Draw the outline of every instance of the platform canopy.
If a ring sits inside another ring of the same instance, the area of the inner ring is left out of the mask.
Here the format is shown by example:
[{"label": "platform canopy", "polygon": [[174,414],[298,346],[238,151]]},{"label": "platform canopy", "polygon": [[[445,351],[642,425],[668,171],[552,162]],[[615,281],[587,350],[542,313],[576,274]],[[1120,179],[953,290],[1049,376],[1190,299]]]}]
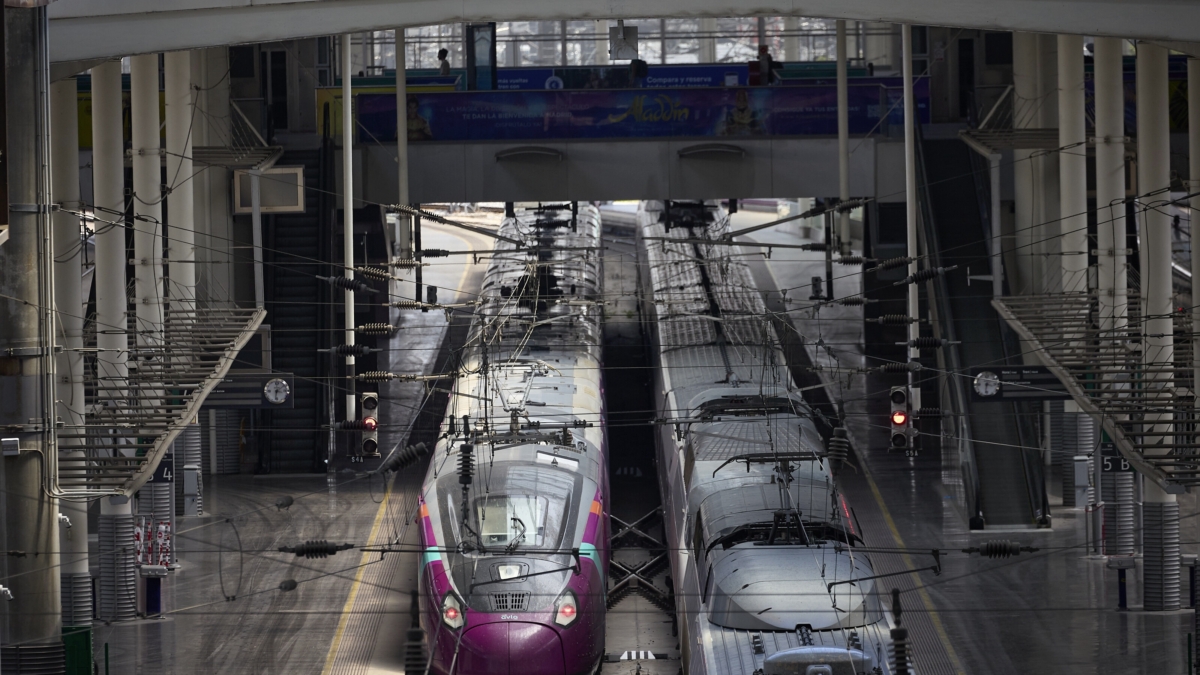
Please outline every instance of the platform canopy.
[{"label": "platform canopy", "polygon": [[661,0],[651,5],[621,0],[286,0],[58,0],[50,5],[51,61],[62,62],[223,45],[253,43],[409,26],[475,21],[562,20],[758,15],[823,17],[982,29],[1096,35],[1169,41],[1195,41],[1200,20],[1200,3],[1188,0],[764,0],[750,4],[719,0]]}]

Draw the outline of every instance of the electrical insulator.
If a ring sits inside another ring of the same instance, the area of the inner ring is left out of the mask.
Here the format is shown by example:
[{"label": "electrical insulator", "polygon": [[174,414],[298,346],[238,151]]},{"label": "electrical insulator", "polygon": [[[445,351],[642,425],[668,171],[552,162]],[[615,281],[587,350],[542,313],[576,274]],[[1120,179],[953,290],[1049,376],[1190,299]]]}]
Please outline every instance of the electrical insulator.
[{"label": "electrical insulator", "polygon": [[801,250],[812,251],[824,251],[828,250],[828,245],[823,242],[815,242],[801,245]]},{"label": "electrical insulator", "polygon": [[1034,552],[1039,549],[1027,546],[1021,546],[1019,543],[1007,540],[993,540],[985,542],[983,546],[961,549],[965,553],[980,553],[982,557],[991,558],[1005,558],[1017,556],[1022,552]]},{"label": "electrical insulator", "polygon": [[899,286],[927,281],[942,275],[947,271],[954,270],[957,266],[947,268],[940,267],[936,268],[929,268],[919,271],[914,274],[908,276],[903,280],[895,282],[893,286]]},{"label": "electrical insulator", "polygon": [[906,325],[915,323],[919,320],[900,314],[887,314],[874,319],[869,319],[865,320],[885,325]]},{"label": "electrical insulator", "polygon": [[339,345],[330,349],[322,351],[344,356],[365,356],[377,350],[375,350],[365,345],[353,344],[355,345]]},{"label": "electrical insulator", "polygon": [[442,257],[447,257],[451,254],[449,250],[441,249],[423,249],[421,252],[421,258]]},{"label": "electrical insulator", "polygon": [[400,269],[411,269],[416,267],[422,263],[414,259],[395,259],[391,262],[391,266]]},{"label": "electrical insulator", "polygon": [[917,410],[915,414],[915,418],[939,418],[942,416],[942,412],[940,408],[930,407],[922,407]]},{"label": "electrical insulator", "polygon": [[470,444],[463,444],[460,446],[459,467],[459,481],[461,485],[469,486],[473,480],[474,460],[474,446]]},{"label": "electrical insulator", "polygon": [[870,271],[881,271],[906,265],[916,260],[914,257],[896,257],[879,261]]},{"label": "electrical insulator", "polygon": [[834,261],[837,263],[844,265],[861,265],[865,263],[867,259],[863,256],[843,256]]},{"label": "electrical insulator", "polygon": [[401,300],[390,303],[388,306],[400,309],[422,309],[426,307],[426,304],[415,300]]},{"label": "electrical insulator", "polygon": [[849,306],[861,306],[866,304],[867,300],[860,296],[852,296],[850,297],[842,298],[836,301],[838,305]]},{"label": "electrical insulator", "polygon": [[358,374],[355,379],[365,382],[386,382],[397,378],[397,374],[385,371],[365,371],[365,372]]},{"label": "electrical insulator", "polygon": [[827,443],[827,451],[826,456],[830,460],[831,464],[835,462],[842,463],[846,462],[848,458],[850,449],[850,444],[847,435],[847,430],[843,427],[833,428],[833,432]]},{"label": "electrical insulator", "polygon": [[381,473],[388,471],[398,471],[409,467],[415,464],[428,454],[428,450],[426,444],[422,442],[415,445],[406,446],[405,448],[396,450],[391,454],[382,462],[377,471]]},{"label": "electrical insulator", "polygon": [[909,342],[905,343],[909,348],[927,349],[933,349],[943,347],[949,344],[949,340],[942,338],[922,337],[907,341]]},{"label": "electrical insulator", "polygon": [[387,323],[367,323],[357,327],[356,332],[361,335],[372,336],[393,335],[399,330],[399,326],[395,326]]},{"label": "electrical insulator", "polygon": [[385,270],[380,268],[365,266],[354,267],[356,273],[366,278],[384,281],[394,278]]},{"label": "electrical insulator", "polygon": [[920,362],[915,361],[911,361],[904,363],[888,363],[879,367],[879,372],[890,373],[898,373],[917,372],[921,370]]},{"label": "electrical insulator", "polygon": [[894,588],[892,592],[893,604],[893,616],[895,623],[895,627],[891,629],[890,634],[893,643],[889,649],[889,657],[891,668],[890,672],[894,675],[911,675],[911,656],[907,640],[908,632],[901,624],[902,610],[899,594],[899,590]]},{"label": "electrical insulator", "polygon": [[376,290],[361,280],[347,278],[343,276],[333,276],[331,277],[317,277],[335,287],[356,292],[375,293]]},{"label": "electrical insulator", "polygon": [[288,592],[297,589],[298,583],[293,579],[287,579],[279,583],[279,590],[284,592]]},{"label": "electrical insulator", "polygon": [[281,552],[293,553],[298,557],[304,557],[310,559],[316,559],[323,558],[334,555],[340,551],[347,550],[354,548],[354,544],[334,544],[324,540],[311,540],[294,547],[281,547],[277,550]]},{"label": "electrical insulator", "polygon": [[906,449],[911,446],[910,425],[910,399],[908,386],[897,386],[891,388],[889,397],[891,406],[890,420],[890,446],[895,449]]}]

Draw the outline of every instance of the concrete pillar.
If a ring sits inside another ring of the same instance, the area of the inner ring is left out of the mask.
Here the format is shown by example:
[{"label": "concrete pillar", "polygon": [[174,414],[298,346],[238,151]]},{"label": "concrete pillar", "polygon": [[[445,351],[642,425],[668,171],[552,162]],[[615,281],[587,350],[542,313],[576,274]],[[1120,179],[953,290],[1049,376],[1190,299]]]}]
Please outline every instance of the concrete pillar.
[{"label": "concrete pillar", "polygon": [[134,261],[137,344],[140,348],[162,348],[164,315],[162,198],[159,99],[159,70],[157,53],[130,57],[132,151],[134,224]]},{"label": "concrete pillar", "polygon": [[46,8],[6,8],[2,13],[5,25],[7,141],[1,146],[7,168],[10,237],[0,248],[0,378],[0,420],[6,438],[16,438],[22,453],[0,457],[0,537],[6,551],[26,551],[25,557],[6,555],[0,565],[13,596],[0,613],[0,643],[5,663],[11,662],[17,645],[34,662],[42,662],[47,673],[63,667],[60,583],[58,500],[48,494],[46,477],[58,468],[53,428],[56,363],[51,351],[56,329],[53,289],[53,235],[49,208],[52,198],[50,181],[49,74]]},{"label": "concrete pillar", "polygon": [[1121,40],[1117,38],[1097,37],[1094,43],[1095,144],[1098,267],[1097,274],[1100,329],[1103,334],[1114,336],[1126,327],[1128,316],[1125,212],[1123,202],[1125,195],[1125,164],[1124,93],[1122,67]]},{"label": "concrete pillar", "polygon": [[[1036,276],[1035,254],[1038,247],[1035,231],[1040,220],[1041,210],[1036,200],[1036,173],[1032,150],[1016,149],[1013,153],[1015,234],[1014,238],[1016,269],[1010,272],[1010,291],[1015,294],[1029,294],[1039,292]],[[1013,37],[1013,128],[1038,128],[1039,120],[1038,38],[1037,34],[1014,32]]]},{"label": "concrete pillar", "polygon": [[[784,49],[782,57],[783,61],[791,62],[801,60],[799,31],[800,29],[800,21],[798,17],[784,17],[784,29],[786,34],[784,38]],[[839,25],[844,30],[845,21],[839,20]],[[842,53],[839,46],[839,55]]]},{"label": "concrete pillar", "polygon": [[191,53],[186,50],[164,54],[166,133],[166,177],[168,208],[168,219],[166,231],[170,281],[167,291],[171,312],[182,312],[173,317],[184,321],[195,309],[196,297],[195,213],[192,151],[195,129],[204,121],[193,105],[193,93],[191,73]]},{"label": "concrete pillar", "polygon": [[[1142,308],[1144,325],[1143,360],[1147,368],[1171,368],[1174,357],[1173,327],[1171,218],[1165,211],[1154,206],[1170,199],[1170,156],[1166,48],[1147,42],[1139,42],[1137,52],[1137,122],[1139,217],[1141,225],[1141,246],[1145,251],[1146,266],[1142,271]],[[1179,511],[1173,494],[1168,494],[1151,481],[1147,481],[1145,496],[1144,602],[1146,610],[1171,610],[1180,608],[1179,585]],[[1156,406],[1169,409],[1174,398],[1173,373],[1168,372],[1147,372],[1144,377],[1148,396],[1157,395]],[[1150,427],[1156,431],[1171,431],[1171,412],[1145,416],[1148,422],[1159,421]]]},{"label": "concrete pillar", "polygon": [[717,60],[717,40],[716,36],[717,28],[717,20],[714,18],[707,17],[700,19],[700,29],[703,35],[700,39],[699,61],[702,63],[715,63]]},{"label": "concrete pillar", "polygon": [[[596,20],[594,29],[595,33],[594,43],[595,47],[595,65],[607,65],[609,62],[608,49],[609,44],[608,37],[608,22],[603,20]],[[516,43],[510,43],[510,50],[516,50]],[[509,63],[515,66],[515,59]]]},{"label": "concrete pillar", "polygon": [[134,520],[131,500],[126,497],[107,497],[101,499],[98,526],[98,552],[100,572],[98,580],[98,618],[107,621],[128,620],[136,618],[137,608],[136,585],[136,572],[134,550]]},{"label": "concrete pillar", "polygon": [[[74,212],[80,209],[77,83],[73,76],[51,85],[52,145],[52,188],[55,201],[61,208],[53,214],[54,240],[55,304],[59,318],[60,333],[58,342],[65,350],[58,355],[57,414],[64,424],[63,430],[71,436],[85,432],[85,419],[83,341],[84,306],[81,285],[83,250],[79,217]],[[65,500],[60,503],[60,511],[67,517],[70,527],[60,527],[61,572],[63,623],[69,627],[90,626],[92,621],[91,581],[88,566],[88,535],[87,502]],[[84,450],[71,448],[82,444],[82,438],[60,438],[59,450],[72,458],[84,456]]]},{"label": "concrete pillar", "polygon": [[1076,35],[1059,35],[1057,39],[1059,146],[1067,148],[1059,153],[1059,217],[1062,289],[1066,293],[1086,292],[1087,288],[1088,235],[1087,228],[1087,180],[1083,38]]},{"label": "concrete pillar", "polygon": [[92,162],[94,202],[97,221],[95,230],[97,338],[98,352],[98,376],[102,385],[109,388],[100,392],[100,398],[115,402],[127,398],[123,389],[128,377],[127,361],[128,349],[127,323],[128,299],[126,288],[126,248],[122,105],[121,66],[120,61],[111,61],[95,67],[91,70],[93,151]]}]

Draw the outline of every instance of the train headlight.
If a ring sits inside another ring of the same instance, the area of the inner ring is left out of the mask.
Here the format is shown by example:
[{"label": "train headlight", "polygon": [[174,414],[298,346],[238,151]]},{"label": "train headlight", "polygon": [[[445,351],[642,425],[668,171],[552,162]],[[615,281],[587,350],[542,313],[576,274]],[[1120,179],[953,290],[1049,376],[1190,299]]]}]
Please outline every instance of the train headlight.
[{"label": "train headlight", "polygon": [[442,620],[447,626],[453,629],[461,628],[465,623],[465,617],[462,606],[453,592],[449,592],[444,596],[441,610]]},{"label": "train headlight", "polygon": [[555,601],[555,611],[554,622],[558,625],[565,627],[570,626],[577,618],[578,610],[577,599],[573,592],[567,590]]}]

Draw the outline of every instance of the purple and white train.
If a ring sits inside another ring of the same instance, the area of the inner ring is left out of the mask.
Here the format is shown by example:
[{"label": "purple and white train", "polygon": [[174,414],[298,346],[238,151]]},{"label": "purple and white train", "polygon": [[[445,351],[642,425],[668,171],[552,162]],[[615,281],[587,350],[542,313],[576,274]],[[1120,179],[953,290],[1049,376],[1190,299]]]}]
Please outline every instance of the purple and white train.
[{"label": "purple and white train", "polygon": [[505,219],[487,272],[443,425],[420,495],[418,522],[423,550],[420,562],[421,620],[432,672],[446,675],[586,675],[597,670],[604,653],[605,603],[609,556],[609,504],[600,348],[601,286],[600,217],[594,206],[572,204],[523,209]]}]

